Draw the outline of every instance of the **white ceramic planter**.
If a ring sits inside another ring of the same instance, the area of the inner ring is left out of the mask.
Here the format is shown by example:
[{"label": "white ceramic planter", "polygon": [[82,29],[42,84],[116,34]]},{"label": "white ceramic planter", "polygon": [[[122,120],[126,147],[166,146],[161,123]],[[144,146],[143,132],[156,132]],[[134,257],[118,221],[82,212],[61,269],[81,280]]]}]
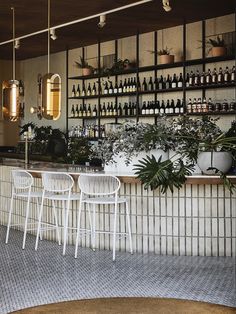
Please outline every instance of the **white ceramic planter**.
[{"label": "white ceramic planter", "polygon": [[204,174],[215,174],[215,171],[211,170],[206,170],[210,167],[213,167],[218,169],[224,173],[228,172],[232,165],[232,155],[228,152],[201,152],[198,157],[197,163],[200,168]]},{"label": "white ceramic planter", "polygon": [[168,152],[164,152],[163,150],[159,149],[154,149],[148,152],[140,152],[135,156],[133,157],[131,162],[127,166],[125,163],[125,158],[124,154],[120,154],[114,157],[115,162],[106,164],[104,168],[105,172],[127,173],[133,174],[136,172],[132,169],[134,169],[134,165],[139,163],[139,159],[140,160],[144,158],[148,155],[149,156],[154,155],[157,160],[158,160],[161,155],[162,157],[162,161],[167,160],[169,155]]}]

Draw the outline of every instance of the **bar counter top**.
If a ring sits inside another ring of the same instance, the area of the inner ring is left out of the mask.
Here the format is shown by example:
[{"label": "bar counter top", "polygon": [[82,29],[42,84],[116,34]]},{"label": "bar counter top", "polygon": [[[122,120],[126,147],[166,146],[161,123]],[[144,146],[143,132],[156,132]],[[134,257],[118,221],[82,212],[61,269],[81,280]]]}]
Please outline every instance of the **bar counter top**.
[{"label": "bar counter top", "polygon": [[[114,175],[118,177],[124,183],[140,183],[139,179],[132,173],[126,172],[107,172],[103,171],[101,167],[90,167],[83,165],[76,165],[59,163],[36,161],[32,161],[27,165],[25,165],[24,160],[7,158],[1,158],[0,165],[5,166],[15,167],[19,167],[27,170],[33,174],[34,176],[38,177],[42,171],[52,171],[65,172],[70,174],[73,176],[77,176],[81,173],[106,173]],[[192,176],[188,176],[187,179],[186,184],[222,184],[223,182],[219,175],[211,175],[193,174]],[[236,183],[236,175],[228,175],[228,178],[234,183]]]}]

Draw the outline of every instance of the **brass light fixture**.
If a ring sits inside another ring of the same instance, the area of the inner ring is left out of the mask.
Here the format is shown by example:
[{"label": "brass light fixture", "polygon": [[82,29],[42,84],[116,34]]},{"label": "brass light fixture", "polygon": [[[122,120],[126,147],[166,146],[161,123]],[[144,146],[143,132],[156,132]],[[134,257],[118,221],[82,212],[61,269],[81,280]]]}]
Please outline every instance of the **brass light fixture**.
[{"label": "brass light fixture", "polygon": [[48,69],[47,74],[45,74],[42,78],[42,116],[47,119],[54,120],[55,120],[59,119],[61,112],[61,78],[59,74],[50,73],[50,41],[51,37],[50,22],[50,0],[48,0]]},{"label": "brass light fixture", "polygon": [[13,30],[13,40],[12,44],[13,50],[12,48],[13,54],[13,79],[8,81],[3,81],[2,86],[2,111],[3,119],[7,121],[11,121],[13,122],[18,120],[20,111],[19,104],[19,81],[15,79],[15,72],[16,74],[15,65],[15,51],[16,47],[15,38],[15,10],[13,6],[11,9],[12,10]]}]

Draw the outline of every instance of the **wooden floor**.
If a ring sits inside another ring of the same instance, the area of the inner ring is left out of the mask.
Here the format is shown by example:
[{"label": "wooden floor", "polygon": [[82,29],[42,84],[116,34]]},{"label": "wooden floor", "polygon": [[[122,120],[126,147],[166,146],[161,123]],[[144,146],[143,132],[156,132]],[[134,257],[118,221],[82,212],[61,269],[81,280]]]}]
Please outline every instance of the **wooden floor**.
[{"label": "wooden floor", "polygon": [[72,314],[76,313],[81,314],[157,314],[225,314],[232,313],[236,314],[236,308],[231,308],[223,306],[199,302],[182,300],[150,298],[109,298],[105,299],[98,299],[74,301],[58,303],[57,304],[45,305],[15,312],[13,313],[26,314],[54,314],[59,313]]}]

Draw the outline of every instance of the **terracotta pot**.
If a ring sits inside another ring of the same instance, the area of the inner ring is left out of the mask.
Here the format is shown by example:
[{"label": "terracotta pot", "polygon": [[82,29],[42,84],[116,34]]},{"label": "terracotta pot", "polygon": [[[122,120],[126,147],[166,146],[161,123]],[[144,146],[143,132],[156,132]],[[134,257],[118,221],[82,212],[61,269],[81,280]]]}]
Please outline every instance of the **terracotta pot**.
[{"label": "terracotta pot", "polygon": [[160,64],[167,64],[174,63],[174,55],[160,55],[159,62],[160,60]]},{"label": "terracotta pot", "polygon": [[87,76],[92,74],[92,69],[90,68],[82,68],[82,74],[83,76]]},{"label": "terracotta pot", "polygon": [[212,47],[211,52],[212,50],[212,57],[216,57],[225,56],[227,51],[226,47]]}]

